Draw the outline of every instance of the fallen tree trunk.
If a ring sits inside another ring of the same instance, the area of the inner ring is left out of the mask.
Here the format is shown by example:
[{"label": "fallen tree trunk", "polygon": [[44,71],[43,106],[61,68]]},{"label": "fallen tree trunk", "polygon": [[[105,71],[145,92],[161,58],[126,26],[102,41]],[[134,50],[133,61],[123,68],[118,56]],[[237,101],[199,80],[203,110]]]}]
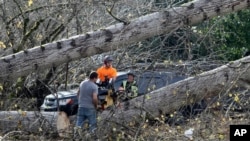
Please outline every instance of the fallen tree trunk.
[{"label": "fallen tree trunk", "polygon": [[14,131],[21,131],[31,133],[29,132],[36,133],[46,133],[48,134],[59,133],[59,135],[64,136],[62,135],[66,133],[70,133],[69,131],[70,123],[74,124],[73,120],[75,120],[75,117],[71,117],[71,119],[63,112],[48,112],[28,111],[1,111],[0,114],[0,129],[1,133],[6,133]]},{"label": "fallen tree trunk", "polygon": [[33,71],[37,72],[42,71],[46,68],[57,66],[63,63],[105,52],[139,41],[143,40],[156,35],[167,33],[185,25],[193,25],[213,17],[244,9],[249,7],[249,0],[201,0],[197,0],[181,6],[182,7],[174,7],[162,12],[153,13],[136,19],[127,24],[121,23],[96,31],[77,36],[51,43],[50,43],[36,47],[3,57],[0,60],[0,81],[10,80],[17,77],[26,75]]},{"label": "fallen tree trunk", "polygon": [[43,127],[50,129],[50,128],[55,129],[55,122],[57,118],[58,112],[40,112],[20,111],[1,111],[0,114],[0,124],[1,131],[6,132],[10,130],[16,130],[31,131],[38,132],[43,130]]}]

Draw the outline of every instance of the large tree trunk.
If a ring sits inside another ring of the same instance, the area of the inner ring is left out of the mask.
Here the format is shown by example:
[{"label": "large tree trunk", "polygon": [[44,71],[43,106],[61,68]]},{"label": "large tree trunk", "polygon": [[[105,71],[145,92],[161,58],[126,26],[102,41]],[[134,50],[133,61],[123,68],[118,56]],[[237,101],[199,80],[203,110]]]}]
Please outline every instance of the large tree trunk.
[{"label": "large tree trunk", "polygon": [[52,67],[77,59],[94,55],[109,51],[132,43],[138,41],[157,35],[167,33],[185,25],[193,25],[213,17],[244,9],[249,7],[249,0],[196,0],[196,1],[188,3],[180,7],[174,7],[162,12],[157,12],[135,19],[128,24],[120,23],[107,27],[107,28],[77,36],[40,46],[14,54],[3,57],[0,60],[0,81],[9,80],[28,74],[32,71],[41,71],[45,68]]},{"label": "large tree trunk", "polygon": [[48,112],[28,111],[1,111],[0,114],[0,132],[5,133],[13,131],[18,131],[18,130],[26,132],[41,133],[45,133],[49,134],[58,133],[61,135],[66,134],[64,133],[69,133],[70,122],[74,124],[73,120],[76,118],[72,116],[71,121],[70,120],[66,113],[62,112]]},{"label": "large tree trunk", "polygon": [[10,130],[16,130],[20,129],[24,131],[30,131],[39,132],[39,127],[41,132],[44,128],[42,127],[45,127],[49,129],[55,129],[55,121],[57,117],[58,113],[56,112],[48,112],[44,113],[36,112],[18,111],[2,111],[0,112],[1,124],[1,131],[6,132]]}]

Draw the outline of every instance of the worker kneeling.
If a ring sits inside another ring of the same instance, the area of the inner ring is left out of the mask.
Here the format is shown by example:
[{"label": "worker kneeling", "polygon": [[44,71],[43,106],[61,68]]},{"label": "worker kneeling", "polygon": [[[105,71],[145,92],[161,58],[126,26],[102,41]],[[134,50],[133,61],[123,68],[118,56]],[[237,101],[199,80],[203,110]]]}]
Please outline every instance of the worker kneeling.
[{"label": "worker kneeling", "polygon": [[132,72],[128,72],[127,76],[128,74],[128,76],[127,80],[123,81],[120,86],[118,90],[119,90],[120,94],[117,96],[120,98],[117,98],[123,101],[126,101],[133,98],[138,96],[138,88],[137,84],[135,80],[135,74]]}]

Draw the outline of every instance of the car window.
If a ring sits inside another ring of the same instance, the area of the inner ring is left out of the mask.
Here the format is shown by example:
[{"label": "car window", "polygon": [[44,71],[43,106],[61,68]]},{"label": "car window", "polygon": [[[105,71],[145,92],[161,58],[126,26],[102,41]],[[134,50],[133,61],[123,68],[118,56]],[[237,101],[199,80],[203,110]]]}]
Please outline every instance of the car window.
[{"label": "car window", "polygon": [[138,90],[139,95],[144,94],[145,94],[154,90],[161,88],[165,86],[176,82],[182,80],[186,78],[185,76],[181,76],[171,72],[145,72],[141,74],[138,74],[137,80],[138,84],[139,92]]},{"label": "car window", "polygon": [[166,85],[166,80],[164,76],[158,75],[154,73],[149,74],[145,73],[147,74],[142,74],[138,79],[138,86],[139,90],[138,93],[140,94],[144,94],[149,92],[160,88]]}]

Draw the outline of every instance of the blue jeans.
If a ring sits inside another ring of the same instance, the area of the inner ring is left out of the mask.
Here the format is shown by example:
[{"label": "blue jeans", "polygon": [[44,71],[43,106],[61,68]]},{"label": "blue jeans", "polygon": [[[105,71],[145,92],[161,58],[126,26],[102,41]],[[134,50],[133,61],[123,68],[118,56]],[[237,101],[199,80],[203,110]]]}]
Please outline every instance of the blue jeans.
[{"label": "blue jeans", "polygon": [[96,111],[96,109],[90,108],[79,107],[78,110],[77,117],[76,126],[78,127],[82,127],[85,120],[88,120],[89,126],[89,130],[92,134],[97,127]]}]

